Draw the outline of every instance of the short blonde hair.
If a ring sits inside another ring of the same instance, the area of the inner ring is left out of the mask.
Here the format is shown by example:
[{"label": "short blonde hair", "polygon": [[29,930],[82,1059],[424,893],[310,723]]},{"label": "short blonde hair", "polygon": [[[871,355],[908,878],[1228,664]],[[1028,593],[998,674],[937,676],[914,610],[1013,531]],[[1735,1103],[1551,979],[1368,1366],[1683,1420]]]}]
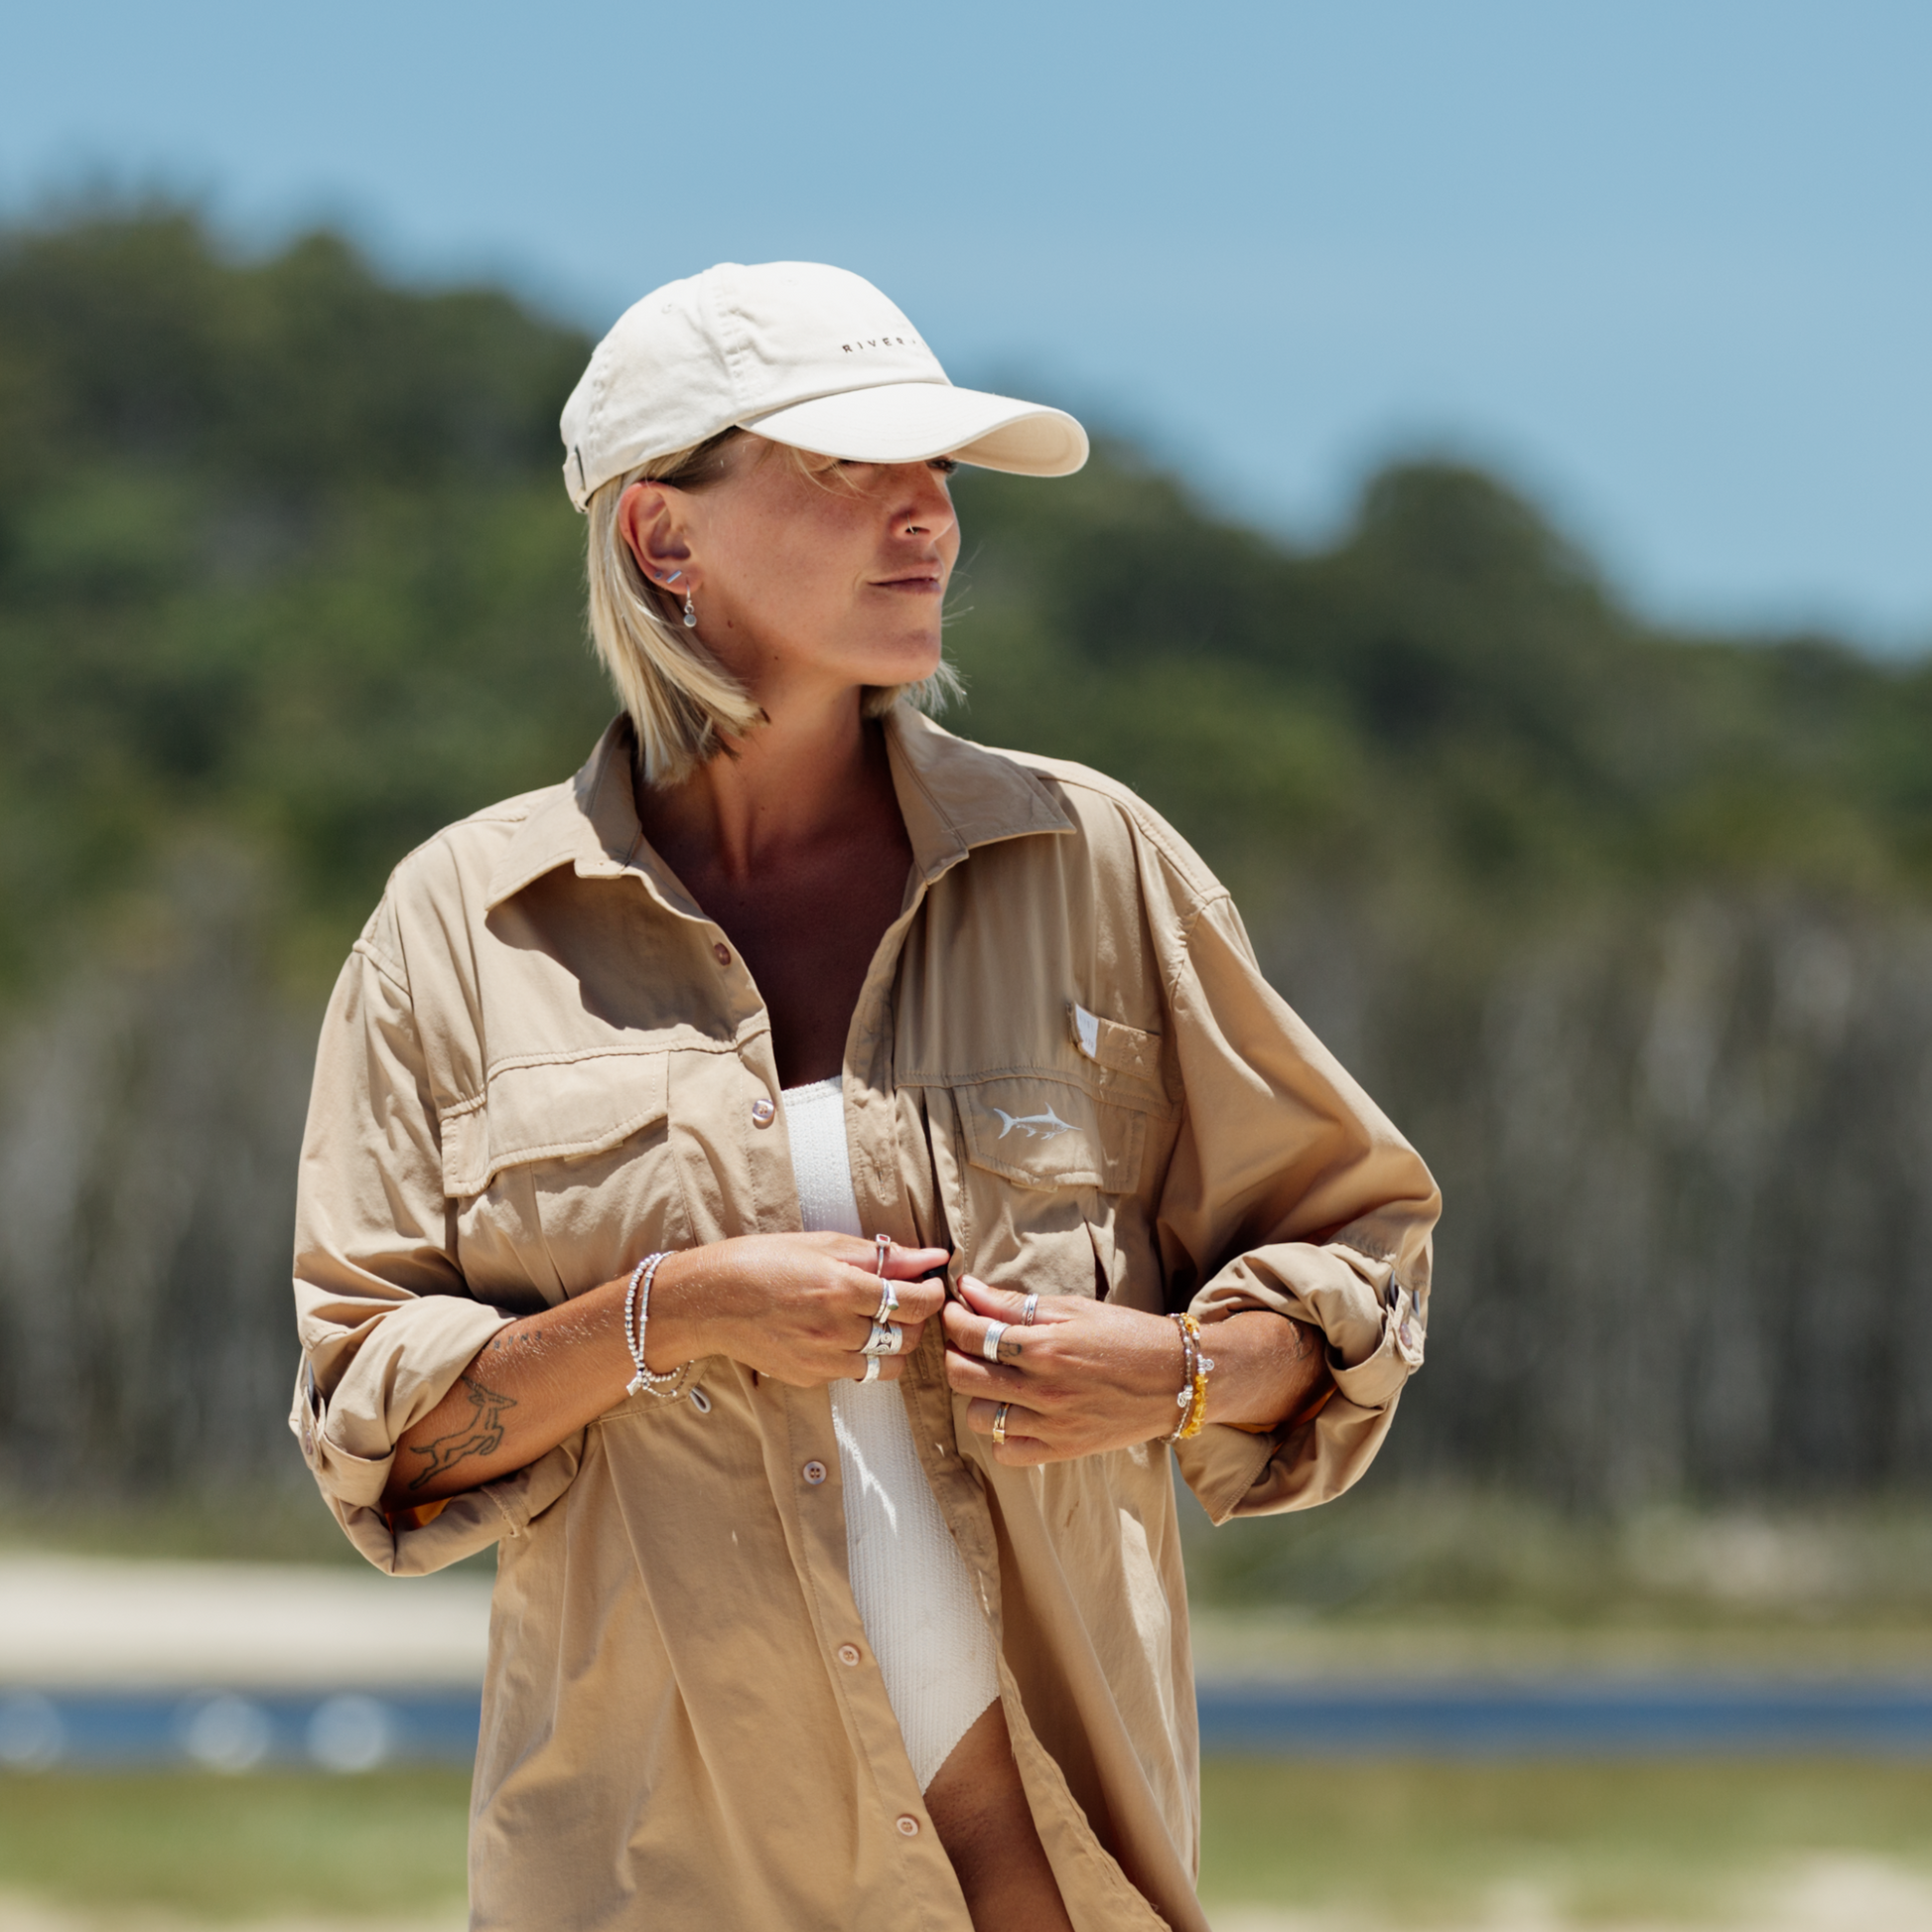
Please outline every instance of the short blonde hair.
[{"label": "short blonde hair", "polygon": [[[624,490],[636,482],[657,481],[693,491],[717,483],[723,476],[722,451],[742,431],[729,429],[700,444],[645,462],[598,486],[588,501],[588,624],[593,642],[636,731],[644,778],[652,784],[676,783],[720,753],[727,737],[745,737],[766,720],[748,693],[681,621],[681,600],[643,575],[619,526],[618,507]],[[931,676],[914,684],[867,688],[862,702],[865,716],[876,719],[902,701],[935,712],[963,689],[955,670],[944,661]],[[802,468],[808,465],[803,452],[786,451]]]}]

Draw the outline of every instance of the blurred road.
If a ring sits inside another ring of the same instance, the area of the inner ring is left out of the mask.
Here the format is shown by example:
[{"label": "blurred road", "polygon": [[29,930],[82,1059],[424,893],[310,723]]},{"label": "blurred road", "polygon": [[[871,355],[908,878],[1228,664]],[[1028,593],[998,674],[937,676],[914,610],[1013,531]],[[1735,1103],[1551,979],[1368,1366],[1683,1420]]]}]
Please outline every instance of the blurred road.
[{"label": "blurred road", "polygon": [[482,1682],[487,1642],[489,1582],[471,1575],[398,1580],[345,1568],[119,1560],[60,1555],[0,1553],[0,1685],[164,1689],[215,1685],[232,1690],[321,1690],[342,1686],[474,1687]]}]

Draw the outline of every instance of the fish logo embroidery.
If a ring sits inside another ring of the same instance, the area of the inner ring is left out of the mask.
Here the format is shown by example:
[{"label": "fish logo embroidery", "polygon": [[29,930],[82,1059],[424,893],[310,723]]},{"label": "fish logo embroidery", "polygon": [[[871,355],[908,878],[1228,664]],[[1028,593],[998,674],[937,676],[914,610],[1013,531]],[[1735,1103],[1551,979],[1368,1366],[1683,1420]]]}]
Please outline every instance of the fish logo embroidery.
[{"label": "fish logo embroidery", "polygon": [[1003,1121],[1003,1130],[998,1139],[1002,1141],[1017,1128],[1030,1138],[1049,1139],[1063,1132],[1072,1131],[1073,1125],[1059,1118],[1050,1106],[1045,1112],[1029,1116],[1017,1117],[996,1106],[992,1109]]}]

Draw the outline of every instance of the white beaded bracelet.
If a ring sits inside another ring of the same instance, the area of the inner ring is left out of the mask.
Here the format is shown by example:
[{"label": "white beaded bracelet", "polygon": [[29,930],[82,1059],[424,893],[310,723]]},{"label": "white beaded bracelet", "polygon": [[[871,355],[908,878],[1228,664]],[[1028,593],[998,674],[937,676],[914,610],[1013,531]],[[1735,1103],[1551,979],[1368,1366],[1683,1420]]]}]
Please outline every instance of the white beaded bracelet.
[{"label": "white beaded bracelet", "polygon": [[675,1400],[680,1392],[674,1389],[667,1393],[665,1385],[675,1385],[680,1379],[682,1370],[655,1373],[646,1366],[644,1344],[650,1289],[659,1265],[668,1258],[669,1250],[647,1255],[637,1266],[630,1278],[623,1311],[623,1330],[625,1341],[636,1371],[626,1388],[626,1395],[632,1397],[645,1391],[660,1399]]}]

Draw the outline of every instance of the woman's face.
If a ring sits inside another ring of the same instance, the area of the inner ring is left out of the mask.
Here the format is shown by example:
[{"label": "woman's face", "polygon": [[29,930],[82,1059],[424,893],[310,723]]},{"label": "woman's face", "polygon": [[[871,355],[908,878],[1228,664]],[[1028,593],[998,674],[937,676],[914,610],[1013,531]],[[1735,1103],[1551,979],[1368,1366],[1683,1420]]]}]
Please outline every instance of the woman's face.
[{"label": "woman's face", "polygon": [[677,597],[692,591],[699,637],[767,710],[807,691],[915,682],[938,668],[942,604],[960,543],[948,487],[951,460],[891,465],[846,463],[814,456],[804,458],[748,433],[724,447],[721,478],[698,488],[635,483],[623,494],[619,522],[641,568],[650,576]]}]

